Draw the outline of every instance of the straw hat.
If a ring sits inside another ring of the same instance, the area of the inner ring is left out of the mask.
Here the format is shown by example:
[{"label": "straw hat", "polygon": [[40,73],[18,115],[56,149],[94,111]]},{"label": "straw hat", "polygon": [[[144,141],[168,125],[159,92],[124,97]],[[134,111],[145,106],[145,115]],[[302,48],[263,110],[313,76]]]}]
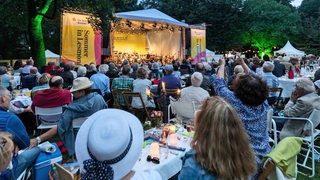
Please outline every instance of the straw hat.
[{"label": "straw hat", "polygon": [[125,111],[117,109],[105,109],[97,112],[90,116],[82,125],[76,137],[75,146],[76,155],[79,163],[83,179],[105,179],[109,178],[114,179],[120,179],[129,173],[133,167],[140,155],[142,150],[144,134],[142,126],[139,120],[133,115]]},{"label": "straw hat", "polygon": [[92,86],[93,82],[91,81],[86,77],[79,77],[73,80],[73,85],[71,89],[70,88],[70,92],[74,92],[80,90],[88,88]]}]

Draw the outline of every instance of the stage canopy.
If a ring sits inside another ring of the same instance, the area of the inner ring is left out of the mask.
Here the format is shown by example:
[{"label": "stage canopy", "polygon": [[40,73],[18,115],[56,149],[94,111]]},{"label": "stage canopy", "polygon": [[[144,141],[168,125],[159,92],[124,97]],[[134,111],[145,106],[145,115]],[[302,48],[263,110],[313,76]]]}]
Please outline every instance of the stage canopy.
[{"label": "stage canopy", "polygon": [[295,57],[300,58],[305,55],[305,52],[303,51],[298,50],[292,46],[290,42],[288,40],[286,44],[283,48],[282,48],[279,50],[274,52],[274,55],[278,54],[276,53],[281,54],[285,54],[290,57]]},{"label": "stage canopy", "polygon": [[168,57],[175,58],[184,58],[185,52],[185,36],[184,38],[185,30],[188,25],[173,18],[155,9],[149,9],[143,10],[116,13],[115,16],[120,20],[112,25],[111,42],[111,52],[113,56],[119,59],[129,59],[132,57],[139,59],[148,58],[153,56],[160,58]]},{"label": "stage canopy", "polygon": [[160,23],[167,23],[171,25],[175,25],[179,26],[188,27],[188,24],[186,24],[175,19],[167,15],[156,9],[148,9],[146,10],[139,10],[135,11],[125,12],[116,13],[116,17],[131,20],[144,21]]}]

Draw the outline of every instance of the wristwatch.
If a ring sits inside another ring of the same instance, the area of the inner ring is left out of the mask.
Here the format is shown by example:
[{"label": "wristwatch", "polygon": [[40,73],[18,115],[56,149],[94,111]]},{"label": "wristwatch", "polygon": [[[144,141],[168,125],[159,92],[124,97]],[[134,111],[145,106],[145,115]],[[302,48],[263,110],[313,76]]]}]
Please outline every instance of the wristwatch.
[{"label": "wristwatch", "polygon": [[41,140],[39,136],[36,138],[38,144],[42,143],[41,142]]}]

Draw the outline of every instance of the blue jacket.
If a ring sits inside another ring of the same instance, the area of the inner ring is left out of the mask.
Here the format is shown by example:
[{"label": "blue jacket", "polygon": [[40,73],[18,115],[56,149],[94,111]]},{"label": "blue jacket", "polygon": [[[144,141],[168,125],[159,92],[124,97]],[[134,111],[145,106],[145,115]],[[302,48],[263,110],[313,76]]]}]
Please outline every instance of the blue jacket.
[{"label": "blue jacket", "polygon": [[0,131],[5,131],[10,133],[14,135],[14,137],[13,141],[18,145],[19,149],[24,149],[30,146],[30,140],[25,127],[21,120],[14,114],[7,112],[4,108],[0,106]]},{"label": "blue jacket", "polygon": [[[30,140],[25,127],[24,125],[18,117],[14,114],[7,112],[4,108],[0,106],[0,131],[5,131],[11,133],[14,137],[13,141],[17,144],[20,150],[29,147],[30,143]],[[0,179],[10,179],[11,175],[10,171],[6,170],[0,175]],[[12,159],[13,168],[17,165],[17,161],[15,156]]]},{"label": "blue jacket", "polygon": [[216,177],[210,174],[208,174],[206,170],[202,168],[199,164],[195,162],[194,156],[195,152],[192,150],[190,150],[190,151],[186,153],[183,159],[183,166],[178,177],[179,180],[190,180],[188,179],[197,180],[213,180],[217,179]]},{"label": "blue jacket", "polygon": [[64,108],[63,114],[58,122],[58,133],[64,145],[68,151],[68,155],[73,155],[75,152],[75,140],[72,123],[72,120],[76,118],[83,117],[87,117],[100,110],[107,108],[107,105],[104,100],[102,96],[96,93],[91,93],[78,99],[74,101],[70,104]]}]

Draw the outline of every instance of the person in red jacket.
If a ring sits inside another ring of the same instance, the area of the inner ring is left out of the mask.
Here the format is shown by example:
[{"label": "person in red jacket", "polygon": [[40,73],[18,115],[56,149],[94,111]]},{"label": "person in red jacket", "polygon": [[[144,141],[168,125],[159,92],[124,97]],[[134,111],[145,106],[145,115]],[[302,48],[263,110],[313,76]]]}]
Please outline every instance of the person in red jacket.
[{"label": "person in red jacket", "polygon": [[33,99],[33,101],[31,107],[34,112],[35,110],[35,106],[39,107],[46,108],[56,107],[64,105],[69,104],[72,102],[72,96],[69,90],[66,90],[62,89],[63,85],[63,78],[60,76],[54,76],[50,79],[49,84],[50,88],[36,93]]}]

